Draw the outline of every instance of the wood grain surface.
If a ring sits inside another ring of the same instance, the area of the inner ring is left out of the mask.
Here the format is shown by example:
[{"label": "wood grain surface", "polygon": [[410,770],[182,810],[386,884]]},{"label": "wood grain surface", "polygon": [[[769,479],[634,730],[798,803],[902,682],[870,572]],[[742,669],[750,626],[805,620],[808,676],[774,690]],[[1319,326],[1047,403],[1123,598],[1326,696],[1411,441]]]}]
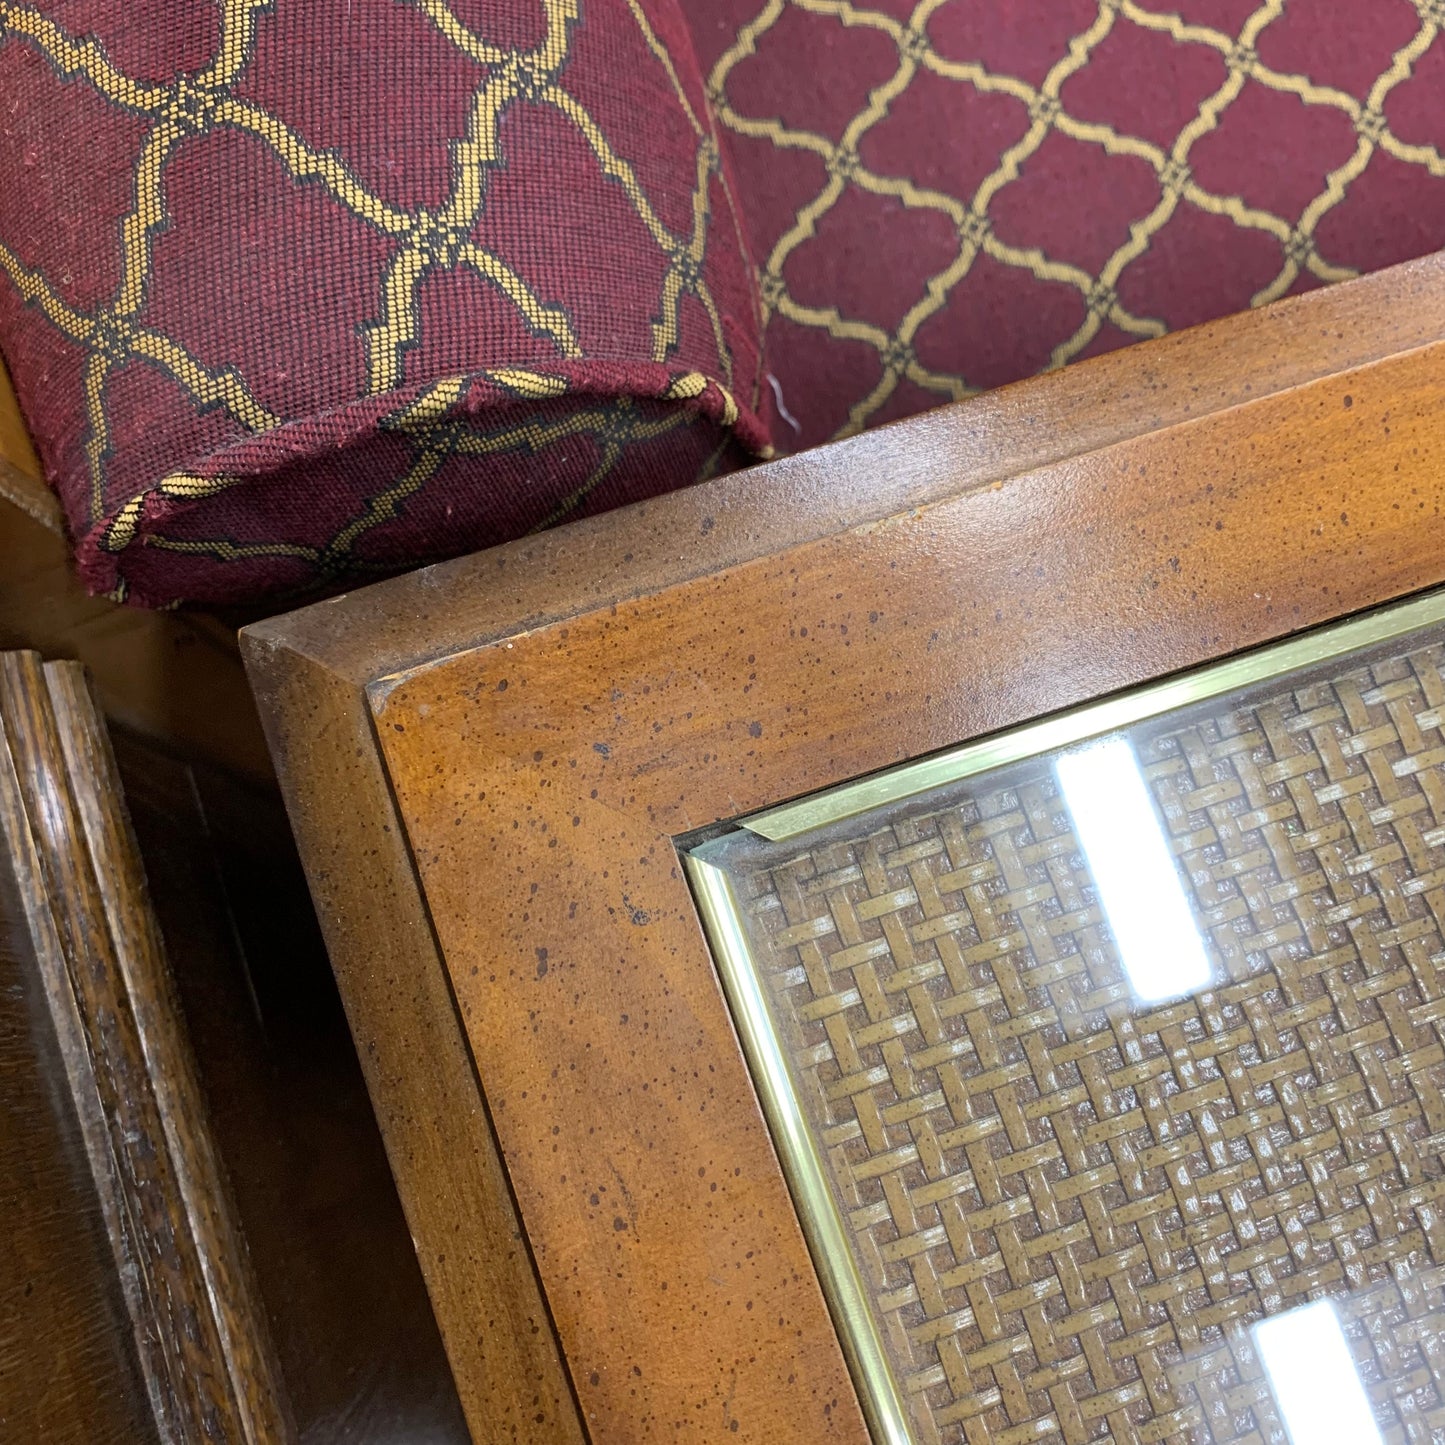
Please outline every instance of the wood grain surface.
[{"label": "wood grain surface", "polygon": [[74,664],[42,666],[35,654],[0,654],[0,823],[42,976],[50,1014],[129,1320],[133,1347],[158,1438],[167,1442],[231,1441],[251,1445],[294,1439],[287,1402],[215,1152],[133,839],[129,831],[104,729]]},{"label": "wood grain surface", "polygon": [[200,1077],[211,1133],[228,1181],[302,1445],[455,1445],[469,1438],[280,799],[236,776],[177,756],[133,731],[111,727],[116,762]]},{"label": "wood grain surface", "polygon": [[1123,349],[839,442],[610,513],[418,571],[246,628],[257,657],[273,645],[308,656],[361,685],[453,652],[755,559],[979,488],[1018,482],[1032,470],[1301,388],[1431,344],[1445,335],[1445,252],[1333,287]]},{"label": "wood grain surface", "polygon": [[79,1123],[65,1089],[54,1086],[66,1073],[52,1021],[34,938],[7,853],[0,857],[0,1217],[6,1245],[0,1256],[0,1438],[66,1445],[160,1445]]},{"label": "wood grain surface", "polygon": [[[1445,265],[1437,258],[1113,355],[807,455],[380,586],[251,630],[250,660],[344,992],[379,974],[396,1000],[437,964],[434,950],[398,978],[403,953],[371,939],[381,878],[431,925],[593,1444],[731,1433],[750,1441],[864,1438],[860,1417],[675,855],[677,835],[1437,583],[1445,554]],[[412,854],[377,863],[377,838],[397,822],[342,779],[378,747]],[[444,1328],[483,1281],[430,1281]],[[392,1161],[406,1185],[405,1126],[393,1127]],[[329,693],[353,711],[345,729],[316,702]],[[414,1098],[414,1081],[393,1077],[382,1091]],[[410,1034],[390,1043],[397,1057],[432,1035]]]}]

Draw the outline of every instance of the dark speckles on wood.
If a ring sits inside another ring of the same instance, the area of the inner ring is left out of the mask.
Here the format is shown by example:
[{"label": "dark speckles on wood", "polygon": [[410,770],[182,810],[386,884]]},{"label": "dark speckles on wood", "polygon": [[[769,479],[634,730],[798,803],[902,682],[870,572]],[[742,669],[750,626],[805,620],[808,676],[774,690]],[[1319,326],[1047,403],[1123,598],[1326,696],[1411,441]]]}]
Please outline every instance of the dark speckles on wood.
[{"label": "dark speckles on wood", "polygon": [[[457,995],[442,966],[425,904],[416,888],[415,862],[379,756],[366,684],[287,648],[264,646],[247,660],[292,814],[292,822],[353,1031],[366,1044],[358,1052],[469,1426],[475,1439],[529,1445],[584,1445],[586,1435],[506,1173],[497,1151],[491,1120],[527,1103],[502,1097],[478,1099],[476,1063],[461,1029],[458,1008],[471,1009],[472,1000]],[[524,976],[515,963],[478,955],[479,978],[492,985]],[[510,885],[494,860],[511,854],[507,846],[486,855],[486,868]],[[535,994],[535,955],[528,955],[524,974]],[[471,798],[465,806],[494,806],[491,798]]]},{"label": "dark speckles on wood", "polygon": [[[295,806],[317,854],[353,801],[315,761],[327,735],[303,722],[312,670],[367,697],[378,747],[416,858],[393,863],[401,907],[422,909],[438,945],[414,970],[447,969],[516,1201],[594,1445],[639,1445],[726,1436],[751,1445],[863,1444],[867,1434],[686,886],[666,859],[679,835],[1440,580],[1445,537],[1438,510],[1445,492],[1445,258],[1109,355],[882,431],[440,568],[426,584],[405,578],[263,627],[267,699]],[[457,1334],[468,1322],[467,1293],[492,1287],[480,1261],[473,1276],[442,1278],[438,1312]],[[350,930],[338,968],[356,992],[373,976],[368,936]],[[322,914],[366,916],[365,886],[333,886]],[[432,1157],[413,1185],[416,1208],[446,1188],[448,1163]],[[410,1057],[400,1046],[373,1087],[405,1094]],[[542,939],[560,961],[539,988],[536,949]],[[635,1207],[623,1208],[604,1158],[626,1179]],[[416,1230],[423,1259],[437,1226]]]}]

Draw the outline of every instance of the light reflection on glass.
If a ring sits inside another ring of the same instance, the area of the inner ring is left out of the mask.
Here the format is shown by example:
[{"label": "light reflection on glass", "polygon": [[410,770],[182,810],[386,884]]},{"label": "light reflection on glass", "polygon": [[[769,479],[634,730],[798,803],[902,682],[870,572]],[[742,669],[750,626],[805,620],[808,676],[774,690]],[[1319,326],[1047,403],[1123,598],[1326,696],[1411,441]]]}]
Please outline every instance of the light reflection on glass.
[{"label": "light reflection on glass", "polygon": [[1213,972],[1169,846],[1132,747],[1125,739],[1112,739],[1056,759],[1055,773],[1133,994],[1145,1004],[1181,997],[1209,985]]},{"label": "light reflection on glass", "polygon": [[1321,1300],[1255,1324],[1251,1332],[1291,1445],[1383,1445],[1382,1437],[1334,1307],[1329,1300]]}]

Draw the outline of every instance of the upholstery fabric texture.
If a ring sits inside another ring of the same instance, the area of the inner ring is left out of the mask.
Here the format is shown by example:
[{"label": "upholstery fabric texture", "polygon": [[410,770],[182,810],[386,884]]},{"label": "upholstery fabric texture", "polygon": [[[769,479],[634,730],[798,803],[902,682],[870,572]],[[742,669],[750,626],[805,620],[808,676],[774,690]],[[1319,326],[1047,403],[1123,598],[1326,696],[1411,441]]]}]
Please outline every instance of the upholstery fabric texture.
[{"label": "upholstery fabric texture", "polygon": [[781,449],[812,445],[1096,353],[1445,246],[1445,0],[383,0],[68,0],[0,5],[0,343],[90,586],[139,603],[285,603],[667,490]]},{"label": "upholstery fabric texture", "polygon": [[44,464],[63,501],[87,585],[143,604],[284,602],[315,591],[477,548],[732,467],[767,448],[766,431],[751,408],[759,367],[757,294],[701,81],[675,0],[75,0],[44,6],[0,3],[0,344]]},{"label": "upholstery fabric texture", "polygon": [[764,299],[764,360],[798,426],[779,427],[778,445],[811,445],[1126,344],[1445,247],[1445,0],[819,0],[684,0],[717,119],[727,134]]}]

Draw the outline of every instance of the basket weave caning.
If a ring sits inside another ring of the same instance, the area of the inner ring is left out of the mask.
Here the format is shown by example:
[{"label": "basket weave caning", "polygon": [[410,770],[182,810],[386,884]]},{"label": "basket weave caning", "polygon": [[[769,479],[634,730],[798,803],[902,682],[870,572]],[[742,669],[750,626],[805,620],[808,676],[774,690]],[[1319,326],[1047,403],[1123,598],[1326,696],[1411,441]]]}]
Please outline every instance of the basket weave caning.
[{"label": "basket weave caning", "polygon": [[787,1054],[921,1442],[1284,1440],[1258,1368],[1239,1354],[1239,1326],[1321,1295],[1349,1295],[1340,1311],[1387,1440],[1439,1440],[1445,1427],[1436,1313],[1445,1305],[1445,1098],[1445,771],[1445,647],[1412,645],[1243,707],[1222,700],[1135,730],[1133,741],[1224,983],[1186,1000],[1130,1011],[1115,952],[1046,757],[975,777],[904,809],[861,817],[817,840],[763,845],[735,877],[777,1032]]}]

